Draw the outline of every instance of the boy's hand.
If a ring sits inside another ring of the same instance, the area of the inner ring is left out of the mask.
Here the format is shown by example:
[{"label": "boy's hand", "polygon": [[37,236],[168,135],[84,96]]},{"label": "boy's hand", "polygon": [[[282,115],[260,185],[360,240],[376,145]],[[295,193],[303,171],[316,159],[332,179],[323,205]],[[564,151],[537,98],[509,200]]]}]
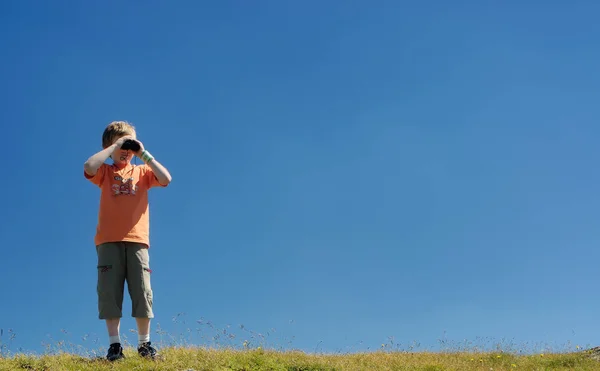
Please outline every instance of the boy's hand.
[{"label": "boy's hand", "polygon": [[139,151],[135,152],[135,154],[137,157],[141,158],[142,154],[145,149],[143,143],[140,141],[136,139],[133,139],[134,141],[138,143],[140,147]]},{"label": "boy's hand", "polygon": [[115,151],[120,150],[122,146],[126,140],[135,140],[132,136],[128,135],[126,135],[116,140],[113,145],[115,146]]}]

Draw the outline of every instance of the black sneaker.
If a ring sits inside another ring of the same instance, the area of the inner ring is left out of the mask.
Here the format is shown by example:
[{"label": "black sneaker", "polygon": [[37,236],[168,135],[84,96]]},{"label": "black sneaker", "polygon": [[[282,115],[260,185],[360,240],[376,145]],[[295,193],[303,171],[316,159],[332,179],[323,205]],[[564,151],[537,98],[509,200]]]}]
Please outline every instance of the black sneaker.
[{"label": "black sneaker", "polygon": [[124,355],[123,353],[123,349],[120,343],[115,343],[110,345],[106,358],[110,361],[115,361],[126,357]]},{"label": "black sneaker", "polygon": [[153,346],[152,348],[151,342],[146,342],[138,346],[138,354],[142,357],[149,358],[153,359],[157,357],[157,351]]}]

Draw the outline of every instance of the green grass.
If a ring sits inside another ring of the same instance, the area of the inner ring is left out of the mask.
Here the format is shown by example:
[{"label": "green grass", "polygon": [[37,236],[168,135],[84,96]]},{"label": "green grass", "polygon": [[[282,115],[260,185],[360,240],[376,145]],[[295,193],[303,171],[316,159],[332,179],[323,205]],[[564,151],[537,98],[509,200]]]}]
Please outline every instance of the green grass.
[{"label": "green grass", "polygon": [[[43,342],[44,354],[29,354],[16,347],[17,335],[13,330],[0,330],[0,370],[80,371],[93,370],[173,370],[181,371],[220,370],[250,371],[255,370],[315,371],[320,370],[421,370],[436,371],[443,370],[484,371],[517,370],[600,370],[600,348],[583,351],[579,345],[566,344],[555,346],[529,343],[518,345],[509,340],[497,342],[487,338],[476,338],[475,343],[468,341],[454,343],[444,338],[439,340],[440,350],[422,349],[420,343],[398,344],[393,337],[375,349],[358,350],[351,346],[330,354],[319,351],[320,341],[308,353],[296,350],[292,344],[294,337],[285,336],[279,329],[270,329],[264,334],[253,331],[242,325],[236,328],[229,325],[221,329],[209,321],[201,319],[193,322],[194,329],[182,319],[183,315],[176,315],[173,321],[177,335],[171,335],[157,323],[152,342],[157,345],[162,359],[154,361],[139,358],[125,331],[121,335],[125,350],[126,359],[112,363],[104,360],[106,349],[102,340],[90,334],[74,342],[73,335],[62,329],[58,339],[49,336],[48,342]],[[137,338],[135,330],[130,330],[135,344]]]},{"label": "green grass", "polygon": [[0,357],[0,370],[42,370],[46,371],[93,370],[198,370],[272,370],[291,371],[344,370],[494,370],[600,370],[600,362],[593,359],[588,352],[553,354],[532,354],[524,355],[496,352],[405,352],[383,351],[364,353],[336,354],[311,354],[295,351],[286,351],[264,350],[260,348],[244,350],[182,347],[161,348],[162,359],[154,361],[141,359],[133,348],[126,348],[126,360],[110,363],[101,358],[97,359],[66,353],[36,356],[22,354]]}]

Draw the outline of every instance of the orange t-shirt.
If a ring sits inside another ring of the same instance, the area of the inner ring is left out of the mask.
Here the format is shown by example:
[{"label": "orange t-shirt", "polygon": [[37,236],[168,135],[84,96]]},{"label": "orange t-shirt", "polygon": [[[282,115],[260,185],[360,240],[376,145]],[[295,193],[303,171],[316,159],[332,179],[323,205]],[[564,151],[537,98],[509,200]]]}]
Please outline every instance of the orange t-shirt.
[{"label": "orange t-shirt", "polygon": [[103,163],[93,178],[83,171],[85,178],[101,188],[100,202],[95,241],[95,246],[107,242],[116,242],[127,241],[145,244],[149,247],[149,214],[148,191],[151,187],[162,186],[150,167],[146,165],[137,166],[129,164],[122,169]]}]

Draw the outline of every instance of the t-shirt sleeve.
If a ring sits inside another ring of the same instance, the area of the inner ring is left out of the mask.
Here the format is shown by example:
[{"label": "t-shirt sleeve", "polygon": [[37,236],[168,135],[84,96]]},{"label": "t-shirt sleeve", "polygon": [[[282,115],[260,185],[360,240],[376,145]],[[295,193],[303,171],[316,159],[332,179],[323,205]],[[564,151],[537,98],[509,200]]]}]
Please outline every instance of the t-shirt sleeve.
[{"label": "t-shirt sleeve", "polygon": [[84,177],[94,184],[100,187],[105,178],[106,170],[108,166],[106,163],[103,163],[97,171],[95,175],[91,176],[84,171]]},{"label": "t-shirt sleeve", "polygon": [[154,187],[167,187],[164,185],[160,184],[158,179],[153,171],[148,165],[144,165],[145,169],[144,174],[145,181],[147,185],[148,189],[150,189]]}]

